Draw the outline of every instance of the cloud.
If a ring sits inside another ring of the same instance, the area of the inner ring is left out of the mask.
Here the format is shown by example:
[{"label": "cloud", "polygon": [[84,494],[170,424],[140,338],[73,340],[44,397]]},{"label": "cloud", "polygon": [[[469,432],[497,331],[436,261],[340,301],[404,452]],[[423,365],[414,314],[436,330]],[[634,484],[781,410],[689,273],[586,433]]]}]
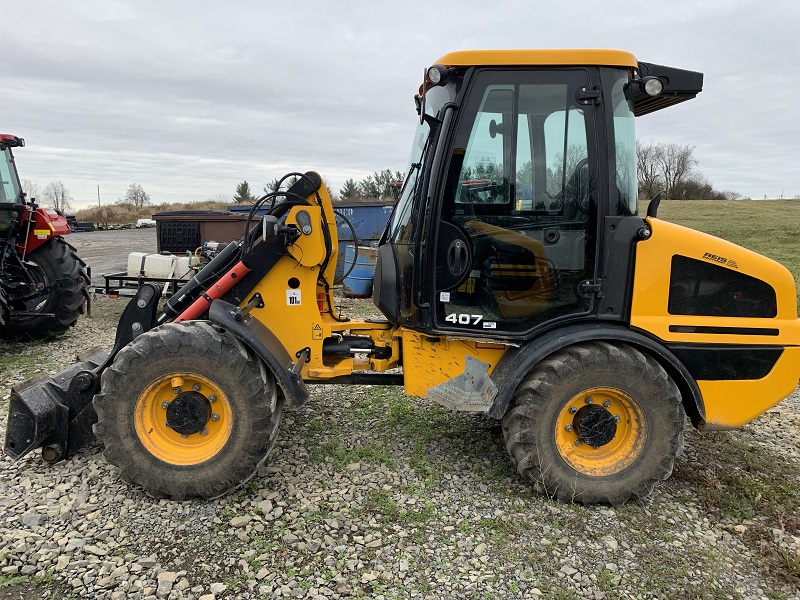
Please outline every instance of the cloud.
[{"label": "cloud", "polygon": [[1,129],[26,137],[29,146],[17,153],[21,176],[41,184],[62,179],[80,204],[95,203],[97,186],[110,202],[122,196],[130,183],[140,183],[156,202],[201,199],[233,193],[237,182],[246,178],[254,189],[290,170],[318,169],[336,188],[349,177],[359,178],[380,169],[404,170],[416,119],[412,100],[424,68],[448,51],[471,48],[578,47],[620,47],[646,60],[705,72],[705,89],[695,101],[638,120],[641,137],[696,146],[701,169],[716,187],[754,196],[800,193],[800,175],[795,158],[799,124],[793,109],[799,91],[793,27],[800,21],[800,4],[787,0],[769,2],[717,0],[679,1],[646,8],[634,1],[551,3],[509,2],[493,5],[483,1],[411,2],[391,8],[384,4],[354,1],[286,3],[242,1],[210,5],[195,2],[113,1],[88,0],[76,4],[44,1],[0,4],[0,20],[4,25],[4,50],[0,55],[4,92]]}]

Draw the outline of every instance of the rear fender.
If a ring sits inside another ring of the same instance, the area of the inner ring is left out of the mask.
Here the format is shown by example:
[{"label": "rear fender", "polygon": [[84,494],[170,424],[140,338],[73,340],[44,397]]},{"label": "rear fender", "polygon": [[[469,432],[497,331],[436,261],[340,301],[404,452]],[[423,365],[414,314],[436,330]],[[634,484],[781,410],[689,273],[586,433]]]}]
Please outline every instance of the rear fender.
[{"label": "rear fender", "polygon": [[304,382],[297,373],[300,369],[294,369],[295,363],[274,333],[252,316],[244,315],[241,309],[234,305],[219,299],[213,302],[209,310],[209,321],[233,334],[261,358],[276,378],[277,383],[283,394],[297,409],[301,407],[309,400],[309,392]]},{"label": "rear fender", "polygon": [[629,329],[605,323],[596,323],[588,325],[577,325],[560,328],[549,332],[519,347],[513,348],[504,354],[493,371],[492,378],[499,389],[488,415],[498,419],[502,418],[509,406],[512,395],[523,378],[540,362],[552,354],[565,347],[578,343],[597,340],[626,343],[655,358],[673,379],[681,392],[685,411],[696,428],[705,425],[705,411],[702,394],[695,380],[680,360],[664,346],[651,338]]}]

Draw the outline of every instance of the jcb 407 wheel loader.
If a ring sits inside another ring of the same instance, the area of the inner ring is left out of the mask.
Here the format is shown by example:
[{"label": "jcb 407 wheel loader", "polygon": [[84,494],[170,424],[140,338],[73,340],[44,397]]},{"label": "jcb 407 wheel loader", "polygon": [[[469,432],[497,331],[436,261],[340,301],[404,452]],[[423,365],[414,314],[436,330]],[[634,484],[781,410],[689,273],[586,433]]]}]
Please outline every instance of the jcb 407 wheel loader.
[{"label": "jcb 407 wheel loader", "polygon": [[[698,428],[734,428],[751,420],[794,391],[800,371],[800,331],[793,278],[783,266],[728,242],[656,219],[657,201],[651,202],[645,219],[638,217],[634,118],[693,98],[702,88],[702,74],[638,61],[630,53],[606,50],[459,51],[442,57],[428,70],[416,100],[420,120],[402,193],[378,249],[373,298],[385,321],[349,319],[336,310],[332,293],[338,242],[332,203],[317,173],[305,173],[288,191],[263,197],[254,208],[242,240],[227,247],[157,313],[157,291],[145,285],[124,311],[112,353],[94,352],[62,373],[18,386],[12,393],[5,451],[16,459],[41,446],[45,460],[56,461],[97,437],[123,477],[157,498],[217,497],[242,485],[264,462],[274,444],[284,403],[303,407],[311,383],[403,384],[406,394],[428,397],[455,410],[483,412],[501,421],[507,447],[520,475],[541,491],[564,500],[617,503],[648,494],[656,482],[669,476],[682,445],[686,417]],[[270,207],[263,219],[254,217],[257,205]]]}]

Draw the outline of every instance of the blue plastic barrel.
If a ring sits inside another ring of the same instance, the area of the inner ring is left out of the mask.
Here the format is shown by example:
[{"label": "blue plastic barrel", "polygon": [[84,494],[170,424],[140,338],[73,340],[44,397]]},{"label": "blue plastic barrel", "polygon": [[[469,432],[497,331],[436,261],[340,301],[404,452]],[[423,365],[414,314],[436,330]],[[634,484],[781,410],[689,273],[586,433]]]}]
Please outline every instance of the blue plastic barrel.
[{"label": "blue plastic barrel", "polygon": [[353,267],[343,281],[343,293],[346,297],[355,298],[363,298],[370,297],[372,293],[373,281],[376,266],[377,248],[362,246],[358,247],[358,254],[356,258],[355,253],[355,247],[348,245],[345,250],[344,268],[344,272]]}]

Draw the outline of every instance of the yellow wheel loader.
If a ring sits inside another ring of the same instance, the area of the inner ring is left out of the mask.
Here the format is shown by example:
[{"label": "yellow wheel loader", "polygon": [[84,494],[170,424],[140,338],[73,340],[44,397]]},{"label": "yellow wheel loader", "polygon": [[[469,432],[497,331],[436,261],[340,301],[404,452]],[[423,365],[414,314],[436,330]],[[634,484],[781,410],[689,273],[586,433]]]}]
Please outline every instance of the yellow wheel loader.
[{"label": "yellow wheel loader", "polygon": [[336,310],[332,290],[339,243],[330,195],[315,172],[304,173],[288,190],[263,197],[253,208],[241,240],[226,247],[158,311],[158,291],[145,285],[123,312],[112,352],[92,351],[64,372],[13,388],[4,452],[17,459],[40,446],[44,460],[57,462],[97,437],[123,478],[159,498],[217,497],[242,485],[265,461],[275,441],[284,405],[304,406],[310,384],[395,384],[411,396],[426,396],[454,410],[481,412],[501,421],[507,447],[520,475],[542,492],[566,501],[617,503],[649,494],[655,483],[668,477],[682,445],[686,419],[699,429],[735,428],[755,418],[794,391],[800,372],[800,331],[793,278],[783,266],[728,242],[657,219],[658,200],[651,201],[645,218],[638,217],[634,118],[693,98],[701,91],[703,74],[639,61],[630,53],[608,50],[462,51],[445,55],[428,69],[415,100],[419,117],[406,178],[378,250],[373,299],[385,320],[354,320]]}]

